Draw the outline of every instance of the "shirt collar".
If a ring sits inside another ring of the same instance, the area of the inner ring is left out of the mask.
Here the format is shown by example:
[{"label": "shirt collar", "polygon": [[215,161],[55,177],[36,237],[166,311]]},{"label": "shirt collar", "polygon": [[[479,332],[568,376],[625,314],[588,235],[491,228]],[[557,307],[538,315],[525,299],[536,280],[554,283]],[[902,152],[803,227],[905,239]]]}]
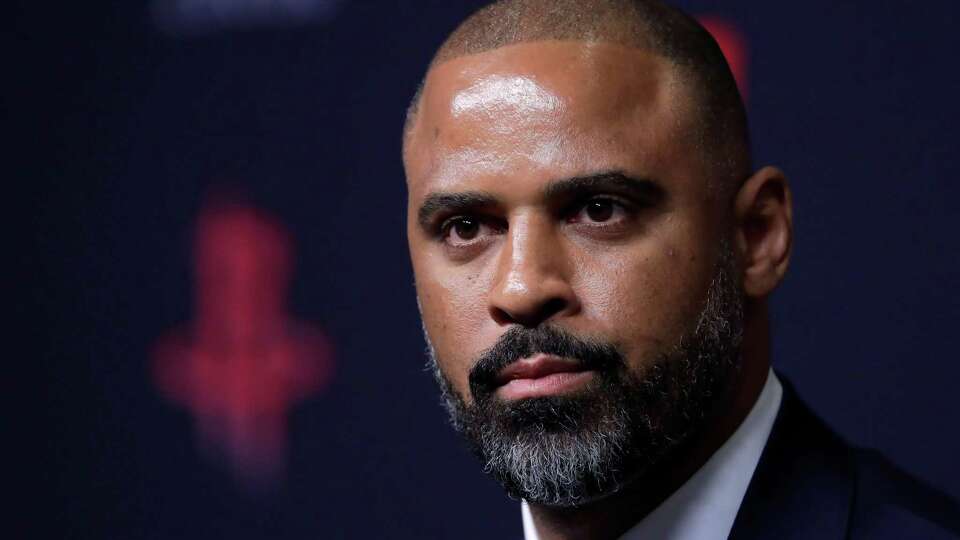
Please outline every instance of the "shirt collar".
[{"label": "shirt collar", "polygon": [[[781,403],[783,390],[779,380],[771,368],[759,397],[741,424],[725,443],[676,491],[636,525],[622,536],[622,540],[637,540],[643,538],[656,538],[666,540],[696,540],[726,539],[730,533],[738,511],[773,426]],[[528,505],[524,500],[522,504],[522,515],[525,540],[539,540]]]}]

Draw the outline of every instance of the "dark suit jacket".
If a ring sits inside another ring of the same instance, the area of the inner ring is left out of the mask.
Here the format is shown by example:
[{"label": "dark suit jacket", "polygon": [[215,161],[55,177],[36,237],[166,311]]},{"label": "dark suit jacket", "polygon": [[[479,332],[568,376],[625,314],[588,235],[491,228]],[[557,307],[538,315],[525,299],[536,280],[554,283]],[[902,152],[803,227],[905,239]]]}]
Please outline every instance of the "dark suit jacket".
[{"label": "dark suit jacket", "polygon": [[792,387],[781,377],[784,389],[782,404],[769,439],[739,511],[731,533],[733,539],[875,539],[923,539],[960,538],[960,505],[905,473],[874,451],[851,447],[841,440],[800,401]]}]

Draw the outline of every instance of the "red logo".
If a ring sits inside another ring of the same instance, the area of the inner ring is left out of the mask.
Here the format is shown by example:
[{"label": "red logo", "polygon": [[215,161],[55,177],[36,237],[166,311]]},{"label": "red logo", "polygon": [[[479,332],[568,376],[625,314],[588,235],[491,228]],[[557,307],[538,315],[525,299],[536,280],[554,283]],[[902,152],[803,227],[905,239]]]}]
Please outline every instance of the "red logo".
[{"label": "red logo", "polygon": [[250,488],[274,483],[281,478],[285,460],[287,436],[287,414],[293,405],[321,389],[330,379],[332,364],[329,340],[318,329],[290,317],[286,304],[294,257],[293,239],[277,220],[253,207],[225,203],[205,209],[198,218],[194,247],[196,317],[192,322],[169,333],[158,342],[153,359],[153,375],[162,395],[191,412],[200,449],[209,457],[226,462],[236,479]]},{"label": "red logo", "polygon": [[715,16],[699,16],[698,20],[716,40],[722,51],[728,63],[735,78],[742,97],[746,102],[748,93],[748,50],[747,41],[743,33],[736,24],[726,19]]}]

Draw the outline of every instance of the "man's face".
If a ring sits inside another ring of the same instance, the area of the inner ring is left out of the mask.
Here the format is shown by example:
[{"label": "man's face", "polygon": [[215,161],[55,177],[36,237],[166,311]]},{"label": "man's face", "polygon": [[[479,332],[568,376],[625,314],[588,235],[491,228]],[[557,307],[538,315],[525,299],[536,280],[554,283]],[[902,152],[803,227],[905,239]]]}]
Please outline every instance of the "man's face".
[{"label": "man's face", "polygon": [[543,41],[509,46],[444,62],[430,71],[404,153],[409,192],[408,236],[424,326],[454,421],[509,492],[543,504],[572,505],[608,494],[639,475],[706,414],[735,366],[740,324],[739,292],[732,258],[727,248],[728,218],[697,143],[693,106],[681,74],[667,60],[637,49],[601,43]]}]

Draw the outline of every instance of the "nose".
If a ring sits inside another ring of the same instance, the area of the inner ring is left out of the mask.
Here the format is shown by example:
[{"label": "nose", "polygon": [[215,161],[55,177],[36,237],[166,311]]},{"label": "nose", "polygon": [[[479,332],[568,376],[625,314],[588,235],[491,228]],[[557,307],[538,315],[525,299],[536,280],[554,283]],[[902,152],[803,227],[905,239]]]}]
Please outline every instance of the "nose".
[{"label": "nose", "polygon": [[555,231],[549,222],[539,222],[533,219],[514,220],[510,226],[506,245],[500,255],[495,283],[490,295],[489,306],[490,316],[500,325],[518,324],[531,329],[554,318],[572,315],[580,310],[580,305],[569,278],[570,263]]}]

